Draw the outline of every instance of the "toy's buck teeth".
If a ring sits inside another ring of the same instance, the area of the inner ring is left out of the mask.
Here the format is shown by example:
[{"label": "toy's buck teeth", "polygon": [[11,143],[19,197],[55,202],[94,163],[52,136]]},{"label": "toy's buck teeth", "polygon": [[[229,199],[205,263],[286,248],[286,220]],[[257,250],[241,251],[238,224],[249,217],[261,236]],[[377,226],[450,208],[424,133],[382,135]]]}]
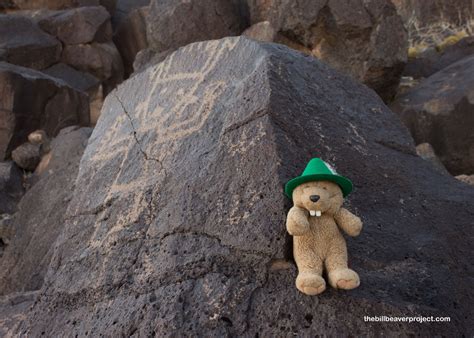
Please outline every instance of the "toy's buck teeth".
[{"label": "toy's buck teeth", "polygon": [[321,216],[321,211],[317,210],[316,212],[316,216],[319,217]]},{"label": "toy's buck teeth", "polygon": [[321,215],[321,211],[317,210],[318,211],[312,210],[310,210],[310,214],[311,216],[315,216],[320,217]]}]

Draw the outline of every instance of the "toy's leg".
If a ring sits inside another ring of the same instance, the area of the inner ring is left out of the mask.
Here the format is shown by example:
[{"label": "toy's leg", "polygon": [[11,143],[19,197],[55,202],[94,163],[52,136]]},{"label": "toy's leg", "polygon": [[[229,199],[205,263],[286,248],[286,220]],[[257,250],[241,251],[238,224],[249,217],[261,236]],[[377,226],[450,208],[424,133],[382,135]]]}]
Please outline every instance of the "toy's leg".
[{"label": "toy's leg", "polygon": [[294,256],[299,272],[296,281],[296,287],[302,292],[308,295],[316,295],[324,291],[326,287],[326,283],[322,276],[323,266],[323,262],[319,256],[310,248],[302,247],[295,241],[294,246]]},{"label": "toy's leg", "polygon": [[346,290],[353,289],[359,286],[360,282],[358,274],[354,271],[348,268],[347,263],[347,250],[346,245],[344,239],[341,238],[341,240],[335,240],[331,245],[329,249],[327,258],[325,261],[326,268],[328,273],[328,277],[329,283],[333,288],[346,289]]}]

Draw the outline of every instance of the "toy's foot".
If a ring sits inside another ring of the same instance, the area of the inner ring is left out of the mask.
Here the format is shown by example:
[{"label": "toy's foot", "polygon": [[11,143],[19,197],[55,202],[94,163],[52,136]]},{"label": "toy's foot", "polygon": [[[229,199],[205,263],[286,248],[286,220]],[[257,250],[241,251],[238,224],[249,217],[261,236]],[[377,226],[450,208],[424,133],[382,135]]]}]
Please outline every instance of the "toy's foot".
[{"label": "toy's foot", "polygon": [[303,293],[310,295],[316,295],[322,293],[326,288],[326,283],[324,279],[320,275],[313,273],[308,272],[304,272],[298,274],[296,281],[296,287]]},{"label": "toy's foot", "polygon": [[359,276],[356,272],[352,270],[347,268],[342,268],[344,269],[339,269],[329,272],[328,277],[330,285],[334,288],[349,290],[358,287],[360,284]]}]

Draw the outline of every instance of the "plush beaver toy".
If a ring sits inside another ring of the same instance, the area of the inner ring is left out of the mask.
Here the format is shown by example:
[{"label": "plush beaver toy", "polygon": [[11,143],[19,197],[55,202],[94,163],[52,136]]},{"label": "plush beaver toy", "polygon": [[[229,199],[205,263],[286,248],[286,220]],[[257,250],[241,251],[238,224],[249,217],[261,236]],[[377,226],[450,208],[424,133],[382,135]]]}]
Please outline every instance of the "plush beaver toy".
[{"label": "plush beaver toy", "polygon": [[293,237],[294,249],[293,247],[294,257],[299,271],[296,281],[296,287],[302,292],[308,295],[316,295],[324,291],[326,287],[326,283],[322,276],[324,266],[327,272],[329,284],[335,288],[349,290],[358,287],[360,283],[358,273],[348,268],[347,248],[345,240],[339,229],[341,229],[350,236],[358,236],[362,228],[361,219],[342,207],[343,200],[352,190],[352,184],[350,180],[337,174],[331,166],[319,158],[313,158],[308,164],[302,175],[289,181],[285,187],[285,192],[293,201],[294,206],[289,210],[287,217],[287,230]]}]

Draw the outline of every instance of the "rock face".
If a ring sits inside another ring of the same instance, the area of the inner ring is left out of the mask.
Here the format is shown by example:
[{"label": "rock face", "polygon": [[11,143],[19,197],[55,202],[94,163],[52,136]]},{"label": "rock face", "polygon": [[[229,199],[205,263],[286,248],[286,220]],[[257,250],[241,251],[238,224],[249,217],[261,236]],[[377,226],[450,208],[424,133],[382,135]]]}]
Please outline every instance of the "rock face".
[{"label": "rock face", "polygon": [[413,26],[413,28],[422,29],[430,25],[441,21],[447,24],[451,24],[462,25],[472,19],[473,3],[469,0],[452,0],[448,1],[442,0],[433,0],[429,1],[417,0],[391,0],[394,4],[407,26]]},{"label": "rock face", "polygon": [[145,19],[147,11],[147,7],[141,7],[133,10],[122,20],[114,34],[114,38],[113,40],[122,57],[124,64],[124,69],[126,78],[133,73],[133,63],[138,52],[148,47],[146,31],[146,21]]},{"label": "rock face", "polygon": [[55,11],[51,11],[47,14],[41,16],[43,17],[38,21],[39,26],[45,31],[61,40],[65,44],[80,44],[89,43],[93,41],[98,42],[106,42],[112,40],[112,29],[110,19],[110,15],[104,7],[99,6],[97,7],[83,7],[71,10]]},{"label": "rock face", "polygon": [[8,213],[10,214],[14,212],[16,208],[17,203],[23,194],[22,177],[22,171],[11,161],[6,162],[0,162],[0,214]]},{"label": "rock face", "polygon": [[455,44],[447,47],[443,50],[439,52],[434,49],[429,49],[418,56],[409,60],[404,70],[403,75],[415,78],[428,77],[448,66],[466,57],[474,54],[474,37],[466,37]]},{"label": "rock face", "polygon": [[427,142],[431,144],[449,172],[454,175],[474,173],[474,135],[473,131],[474,119],[474,56],[463,59],[436,73],[423,81],[417,86],[400,96],[390,107],[398,113],[411,132],[417,143]]},{"label": "rock face", "polygon": [[[413,141],[398,119],[373,92],[317,61],[277,44],[261,44],[242,37],[198,43],[181,48],[163,62],[131,78],[107,97],[102,114],[82,158],[72,197],[57,240],[50,248],[53,254],[38,300],[14,331],[18,334],[57,336],[66,332],[80,336],[117,335],[235,336],[328,335],[339,336],[375,333],[418,335],[462,335],[472,331],[471,303],[472,247],[470,240],[474,189],[438,172],[416,155]],[[362,286],[348,293],[329,290],[321,297],[306,297],[297,291],[294,284],[296,271],[291,261],[290,241],[285,229],[285,219],[290,203],[283,194],[283,183],[301,173],[309,157],[321,156],[354,181],[357,188],[346,204],[365,220],[362,236],[349,242],[351,266],[360,274]],[[422,325],[364,322],[363,315],[451,315],[451,323]]]},{"label": "rock face", "polygon": [[59,60],[61,51],[61,43],[51,35],[47,34],[37,27],[33,21],[25,17],[0,14],[0,61],[5,61],[14,64],[26,67],[40,70],[46,68],[55,63]]},{"label": "rock face", "polygon": [[262,21],[268,21],[276,32],[275,41],[315,56],[341,71],[352,76],[372,88],[384,99],[389,99],[394,96],[407,56],[407,34],[393,4],[388,0],[351,1],[339,0],[322,1],[306,0],[301,1],[285,0],[249,0],[251,17],[251,23],[255,24]]},{"label": "rock face", "polygon": [[69,45],[65,47],[62,56],[62,61],[81,71],[89,73],[103,81],[106,94],[119,83],[123,80],[124,73],[122,60],[118,51],[113,43],[93,43],[91,44]]},{"label": "rock face", "polygon": [[80,159],[92,130],[88,128],[70,127],[62,130],[52,142],[52,148],[46,170],[40,176],[35,184],[25,194],[18,206],[18,211],[12,220],[12,224],[15,234],[8,245],[0,262],[0,295],[15,292],[37,290],[42,284],[54,248],[53,244],[57,236],[61,233],[65,220],[65,212],[70,199],[78,169]]},{"label": "rock face", "polygon": [[79,71],[63,63],[59,63],[43,71],[45,73],[49,75],[62,80],[73,88],[86,93],[89,95],[90,109],[90,124],[95,125],[100,114],[100,110],[103,103],[103,88],[99,79],[88,73]]},{"label": "rock face", "polygon": [[0,106],[0,119],[1,123],[0,134],[0,160],[8,157],[13,149],[26,141],[28,134],[38,129],[42,129],[50,136],[54,136],[64,127],[77,124],[84,125],[89,125],[89,105],[87,95],[68,86],[63,82],[39,72],[25,68],[12,65],[0,61],[0,91],[1,95]]},{"label": "rock face", "polygon": [[151,0],[149,14],[147,18],[147,33],[148,41],[153,50],[158,53],[168,50],[174,50],[179,47],[186,45],[192,42],[214,39],[241,34],[247,25],[247,21],[246,4],[241,0]]}]

